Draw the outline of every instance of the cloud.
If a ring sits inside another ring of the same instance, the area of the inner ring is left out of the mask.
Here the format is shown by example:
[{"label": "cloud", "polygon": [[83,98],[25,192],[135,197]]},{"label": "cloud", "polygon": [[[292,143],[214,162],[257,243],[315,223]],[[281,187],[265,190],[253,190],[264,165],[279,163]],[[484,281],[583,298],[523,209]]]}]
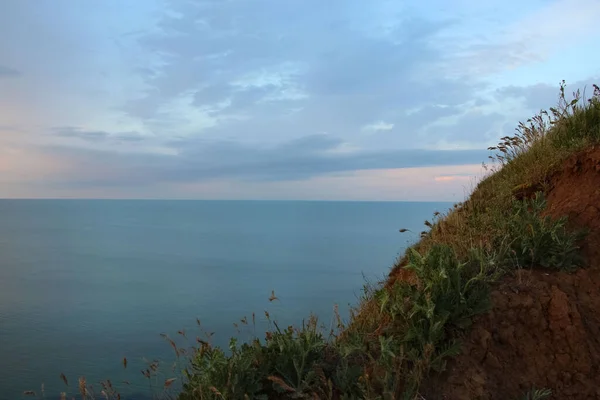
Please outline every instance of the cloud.
[{"label": "cloud", "polygon": [[[3,187],[11,190],[7,192],[9,197],[24,198],[30,197],[71,198],[110,198],[203,199],[306,200],[404,201],[463,201],[474,187],[474,183],[481,175],[481,164],[466,165],[377,170],[361,170],[340,174],[327,174],[297,181],[242,181],[232,178],[192,182],[166,182],[143,185],[123,185],[109,189],[92,185],[64,186],[46,182],[4,183]],[[473,178],[471,182],[461,180],[440,182],[434,180],[441,173],[465,174]]]},{"label": "cloud", "polygon": [[350,173],[356,170],[373,170],[481,163],[487,155],[486,151],[468,150],[460,151],[404,150],[335,152],[345,144],[341,139],[327,135],[313,135],[274,146],[257,146],[243,145],[234,141],[200,142],[196,140],[181,140],[173,144],[174,154],[127,153],[64,147],[45,148],[46,152],[57,158],[67,160],[74,168],[69,172],[53,178],[55,182],[74,187],[90,186],[107,187],[137,184],[146,185],[163,182],[201,182],[228,179],[251,182],[270,181],[276,182],[305,180],[334,173]]},{"label": "cloud", "polygon": [[472,176],[468,175],[443,175],[434,177],[435,182],[449,182],[461,180],[462,181],[468,181],[472,179]]},{"label": "cloud", "polygon": [[19,76],[20,74],[20,72],[12,68],[6,66],[0,65],[0,78],[7,77],[12,77]]},{"label": "cloud", "polygon": [[[6,78],[27,71],[18,79],[3,79],[0,94],[0,126],[7,126],[0,139],[3,148],[17,149],[21,157],[37,157],[55,168],[29,167],[12,156],[4,164],[13,178],[19,176],[14,166],[24,169],[29,183],[37,170],[45,192],[53,187],[95,193],[102,187],[121,193],[133,187],[146,195],[169,185],[186,188],[239,183],[238,189],[251,194],[250,184],[291,189],[297,183],[321,185],[346,176],[383,182],[375,176],[402,176],[406,174],[383,172],[412,168],[420,169],[479,162],[487,159],[485,148],[534,109],[554,104],[558,88],[546,85],[562,67],[567,80],[593,76],[598,5],[593,0],[565,0],[493,3],[458,0],[449,7],[441,0],[424,3],[375,0],[366,7],[359,1],[331,0],[325,9],[319,0],[274,1],[148,0],[124,11],[118,1],[97,2],[86,8],[73,7],[74,0],[40,5],[35,14],[23,2],[9,2],[0,16],[1,35],[15,40],[0,41],[1,75]],[[439,170],[427,180],[438,184],[462,181],[454,175]],[[587,59],[589,63],[571,63],[571,59]],[[568,59],[559,52],[571,48]]]},{"label": "cloud", "polygon": [[388,131],[393,129],[394,128],[394,124],[392,123],[388,123],[381,121],[367,125],[363,126],[362,130],[367,131],[375,132],[380,131]]},{"label": "cloud", "polygon": [[104,140],[108,137],[108,133],[103,131],[86,131],[79,128],[71,127],[63,127],[59,128],[55,128],[55,134],[58,136],[70,138],[77,138],[82,139],[88,141],[97,141]]},{"label": "cloud", "polygon": [[[342,174],[327,174],[300,181],[292,181],[276,182],[272,181],[250,182],[242,182],[228,179],[209,182],[174,184],[171,189],[180,193],[186,193],[189,198],[202,197],[212,199],[239,198],[239,192],[244,192],[248,198],[260,200],[269,199],[291,200],[295,199],[314,200],[396,201],[400,199],[407,201],[462,201],[474,187],[475,182],[482,176],[481,164],[453,166],[374,170],[360,170]],[[438,182],[434,177],[443,172],[462,174],[469,177],[469,181],[465,180]]]},{"label": "cloud", "polygon": [[[533,110],[538,111],[542,109],[546,109],[556,106],[559,98],[559,82],[555,85],[551,85],[542,83],[525,86],[517,86],[511,85],[497,89],[495,93],[496,97],[500,99],[512,98],[521,100],[524,106],[529,110]],[[600,82],[600,75],[575,82],[566,82],[565,97],[570,101],[573,97],[573,92],[579,90],[582,96],[585,94],[585,97],[590,98],[593,93],[593,84]]]},{"label": "cloud", "polygon": [[587,42],[589,47],[600,38],[600,33],[597,28],[597,22],[600,17],[600,3],[595,0],[535,0],[526,3],[507,2],[502,5],[492,2],[481,7],[490,7],[481,14],[481,9],[468,0],[463,3],[466,8],[463,12],[470,16],[467,20],[468,27],[454,31],[440,38],[437,45],[448,50],[448,63],[441,65],[429,65],[422,73],[427,74],[433,73],[441,67],[445,73],[455,77],[485,76],[496,75],[527,66],[547,61],[556,55],[560,56],[567,50],[579,44]]},{"label": "cloud", "polygon": [[428,136],[435,139],[437,143],[442,143],[453,144],[458,147],[462,145],[467,144],[472,147],[484,148],[490,140],[494,140],[499,137],[501,123],[505,121],[506,116],[496,112],[487,113],[476,109],[467,111],[463,115],[455,116],[449,123],[442,122],[438,124],[430,126],[426,130]]},{"label": "cloud", "polygon": [[140,142],[145,138],[137,132],[124,132],[110,133],[105,131],[95,130],[87,130],[77,127],[68,127],[55,127],[52,131],[53,134],[58,137],[79,139],[90,142],[103,142],[108,140],[126,142]]},{"label": "cloud", "polygon": [[[414,78],[426,64],[443,62],[443,55],[433,46],[437,35],[461,22],[450,18],[434,21],[420,14],[393,18],[383,34],[377,32],[376,25],[365,29],[371,23],[378,23],[360,7],[337,1],[330,5],[335,12],[323,14],[313,12],[321,5],[316,1],[265,2],[258,13],[256,6],[243,2],[196,2],[170,1],[171,12],[163,16],[159,23],[161,29],[139,39],[143,47],[162,59],[151,74],[145,73],[141,76],[147,87],[145,95],[125,105],[123,110],[133,117],[143,119],[150,127],[163,117],[165,108],[179,99],[191,96],[193,105],[209,115],[213,122],[201,128],[204,136],[241,138],[251,135],[273,142],[287,140],[300,136],[323,132],[359,138],[364,127],[375,121],[402,121],[402,110],[409,107],[425,107],[431,104],[452,104],[468,101],[481,87],[478,83],[454,80],[432,75],[422,81]],[[378,2],[371,8],[381,18],[384,2]],[[197,131],[192,121],[184,130],[191,132]],[[432,114],[420,122],[431,121]]]}]

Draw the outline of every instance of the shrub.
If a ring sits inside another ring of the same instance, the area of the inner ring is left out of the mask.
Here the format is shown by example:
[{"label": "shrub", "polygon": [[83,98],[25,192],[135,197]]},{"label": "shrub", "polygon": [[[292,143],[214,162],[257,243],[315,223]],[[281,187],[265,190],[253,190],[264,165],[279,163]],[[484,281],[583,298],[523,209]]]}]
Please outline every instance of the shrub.
[{"label": "shrub", "polygon": [[382,312],[391,315],[392,321],[391,330],[385,333],[391,337],[397,336],[400,344],[399,350],[406,360],[406,385],[404,396],[411,396],[415,394],[422,378],[431,369],[441,372],[445,367],[447,358],[456,355],[459,350],[459,344],[453,337],[453,331],[469,326],[472,317],[488,310],[490,305],[489,296],[489,283],[492,279],[492,275],[488,268],[489,261],[482,256],[482,252],[474,250],[471,259],[466,262],[459,262],[452,248],[442,245],[436,245],[423,255],[412,249],[406,269],[414,272],[418,283],[400,282],[390,291],[384,290],[377,295]]},{"label": "shrub", "polygon": [[510,247],[520,266],[540,266],[546,268],[561,270],[572,270],[580,266],[583,261],[579,249],[579,244],[585,233],[581,230],[572,232],[566,228],[567,218],[554,219],[547,215],[542,215],[547,205],[543,193],[538,192],[533,199],[528,199],[513,202],[512,212],[505,227],[510,237]]},{"label": "shrub", "polygon": [[311,317],[300,329],[289,327],[282,330],[275,324],[276,329],[267,333],[264,345],[257,339],[239,346],[235,337],[230,340],[230,356],[226,355],[223,350],[204,343],[196,350],[191,362],[191,370],[187,375],[188,380],[179,399],[243,399],[247,398],[264,399],[270,398],[274,395],[279,398],[292,397],[301,397],[306,394],[313,394],[323,386],[325,362],[327,353],[331,353],[334,349],[322,332],[315,317]]}]

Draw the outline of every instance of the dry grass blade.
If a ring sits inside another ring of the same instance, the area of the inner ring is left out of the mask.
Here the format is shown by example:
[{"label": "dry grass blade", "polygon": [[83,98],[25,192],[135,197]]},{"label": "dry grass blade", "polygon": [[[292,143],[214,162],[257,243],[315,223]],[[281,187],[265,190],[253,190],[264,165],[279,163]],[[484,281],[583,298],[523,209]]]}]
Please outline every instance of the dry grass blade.
[{"label": "dry grass blade", "polygon": [[164,387],[167,388],[177,379],[175,378],[170,378],[165,380]]},{"label": "dry grass blade", "polygon": [[123,367],[126,368],[127,366],[127,359],[125,356],[123,359]]},{"label": "dry grass blade", "polygon": [[220,391],[215,387],[213,386],[211,386],[210,389],[214,394],[222,398],[224,398]]},{"label": "dry grass blade", "polygon": [[155,372],[157,371],[159,366],[158,361],[153,361],[149,366],[152,371]]},{"label": "dry grass blade", "polygon": [[201,344],[207,346],[210,344],[208,342],[204,340],[199,337],[196,337],[196,341]]},{"label": "dry grass blade", "polygon": [[179,350],[176,345],[176,344],[171,338],[166,335],[164,337],[169,343],[174,350],[177,357],[179,358],[180,355]]},{"label": "dry grass blade", "polygon": [[275,294],[273,289],[272,292],[272,293],[270,297],[269,296],[269,301],[271,302],[275,300],[278,300],[278,298]]},{"label": "dry grass blade", "polygon": [[291,392],[296,392],[296,390],[290,386],[282,379],[276,376],[269,376],[268,379],[269,380],[273,382],[281,388],[288,392],[293,393]]},{"label": "dry grass blade", "polygon": [[84,399],[86,398],[88,394],[86,382],[86,378],[84,377],[80,377],[78,381],[78,385],[79,391],[81,395]]}]

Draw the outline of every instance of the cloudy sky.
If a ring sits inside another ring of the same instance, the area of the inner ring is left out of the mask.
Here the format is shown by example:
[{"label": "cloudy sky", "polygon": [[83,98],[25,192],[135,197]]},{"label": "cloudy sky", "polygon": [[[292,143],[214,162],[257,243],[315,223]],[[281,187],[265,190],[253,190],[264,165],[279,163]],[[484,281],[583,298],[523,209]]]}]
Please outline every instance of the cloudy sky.
[{"label": "cloudy sky", "polygon": [[536,111],[555,104],[559,80],[566,79],[569,90],[600,81],[600,27],[600,0],[418,0],[194,0],[0,0],[0,197],[101,198],[291,199],[360,200],[461,200],[474,184],[489,154],[486,148]]}]

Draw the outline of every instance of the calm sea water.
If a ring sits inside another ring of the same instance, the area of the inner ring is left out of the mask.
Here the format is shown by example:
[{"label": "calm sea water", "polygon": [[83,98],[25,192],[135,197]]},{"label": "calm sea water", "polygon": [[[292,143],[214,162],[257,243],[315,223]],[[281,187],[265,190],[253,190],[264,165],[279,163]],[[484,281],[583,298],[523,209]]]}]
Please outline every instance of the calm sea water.
[{"label": "calm sea water", "polygon": [[[43,382],[47,398],[56,398],[62,390],[73,394],[79,376],[85,375],[92,383],[109,377],[115,384],[127,379],[131,385],[119,384],[124,394],[148,392],[148,384],[140,372],[144,364],[141,358],[175,361],[174,353],[159,333],[175,336],[181,328],[195,338],[196,317],[200,319],[205,330],[216,332],[212,342],[224,346],[235,332],[232,323],[256,311],[259,332],[265,326],[264,309],[283,325],[298,324],[312,312],[329,325],[335,303],[346,314],[349,304],[355,304],[366,278],[376,280],[383,278],[396,258],[415,237],[399,233],[398,228],[408,228],[419,233],[424,219],[451,206],[445,203],[142,201],[1,200],[0,208],[0,399],[20,399],[24,390],[34,390],[39,393]],[[58,378],[62,372],[69,378],[69,388]],[[272,289],[281,301],[268,302]],[[129,361],[127,370],[120,363],[125,355]]]}]

